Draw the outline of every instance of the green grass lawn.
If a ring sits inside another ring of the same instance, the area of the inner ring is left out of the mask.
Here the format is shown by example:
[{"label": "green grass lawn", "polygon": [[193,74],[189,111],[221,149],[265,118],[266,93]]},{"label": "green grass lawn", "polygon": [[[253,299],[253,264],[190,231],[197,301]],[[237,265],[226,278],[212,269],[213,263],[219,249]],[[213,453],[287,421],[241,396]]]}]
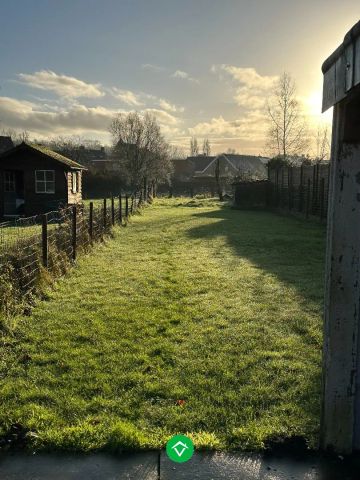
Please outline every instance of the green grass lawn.
[{"label": "green grass lawn", "polygon": [[13,332],[3,332],[0,362],[0,434],[5,435],[16,422],[26,432],[30,447],[87,450],[118,447],[149,448],[162,446],[173,433],[189,433],[197,447],[262,449],[270,440],[300,435],[315,447],[319,426],[320,372],[322,335],[321,318],[323,286],[324,226],[265,212],[232,210],[212,200],[160,199],[132,218],[127,228],[117,227],[114,238],[95,248],[91,255],[81,257],[76,268],[58,282],[46,301],[40,301],[30,317],[18,318]]}]

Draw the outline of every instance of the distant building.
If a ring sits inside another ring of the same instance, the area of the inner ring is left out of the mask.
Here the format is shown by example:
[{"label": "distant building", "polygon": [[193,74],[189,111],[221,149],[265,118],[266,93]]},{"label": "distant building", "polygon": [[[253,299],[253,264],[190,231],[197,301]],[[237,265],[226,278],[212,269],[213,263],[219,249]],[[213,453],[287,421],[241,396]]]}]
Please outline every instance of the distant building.
[{"label": "distant building", "polygon": [[14,147],[14,144],[10,136],[0,136],[0,154]]},{"label": "distant building", "polygon": [[14,217],[22,215],[28,216],[43,213],[57,209],[61,206],[76,204],[82,202],[82,172],[86,169],[80,164],[58,153],[41,146],[23,143],[0,154],[0,217]]},{"label": "distant building", "polygon": [[219,168],[219,176],[224,184],[229,183],[229,191],[231,191],[230,183],[235,180],[262,180],[267,179],[267,169],[266,164],[269,159],[262,157],[246,155],[230,154],[221,154],[216,156],[204,156],[206,155],[191,156],[185,159],[177,159],[173,161],[173,174],[172,178],[174,187],[178,186],[183,188],[190,187],[195,194],[198,191],[214,191],[216,184],[215,176],[216,168]]}]

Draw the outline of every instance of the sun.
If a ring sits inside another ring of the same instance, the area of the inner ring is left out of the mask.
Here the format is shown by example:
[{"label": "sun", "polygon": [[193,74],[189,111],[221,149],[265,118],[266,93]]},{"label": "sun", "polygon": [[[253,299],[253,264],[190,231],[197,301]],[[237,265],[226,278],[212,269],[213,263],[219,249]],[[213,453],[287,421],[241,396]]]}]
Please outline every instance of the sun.
[{"label": "sun", "polygon": [[326,112],[322,113],[322,90],[317,90],[310,93],[304,100],[305,108],[307,115],[309,115],[313,121],[313,122],[318,124],[321,123],[331,125],[332,121],[333,112],[333,108],[328,109]]}]

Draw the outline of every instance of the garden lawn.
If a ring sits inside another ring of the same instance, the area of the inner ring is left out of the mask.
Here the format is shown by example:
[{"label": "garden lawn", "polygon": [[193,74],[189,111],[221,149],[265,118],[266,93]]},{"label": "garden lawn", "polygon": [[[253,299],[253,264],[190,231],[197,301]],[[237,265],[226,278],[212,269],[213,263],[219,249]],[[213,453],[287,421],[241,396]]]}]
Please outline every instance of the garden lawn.
[{"label": "garden lawn", "polygon": [[58,282],[46,300],[39,302],[29,317],[17,318],[13,332],[3,332],[0,362],[0,434],[8,439],[10,433],[30,447],[80,450],[161,447],[174,433],[189,433],[197,447],[260,449],[275,440],[297,436],[303,436],[310,446],[316,446],[319,424],[322,330],[321,321],[323,286],[324,226],[267,212],[234,210],[211,200],[159,199],[133,217],[126,228],[116,227],[114,237],[78,260],[78,266]]}]

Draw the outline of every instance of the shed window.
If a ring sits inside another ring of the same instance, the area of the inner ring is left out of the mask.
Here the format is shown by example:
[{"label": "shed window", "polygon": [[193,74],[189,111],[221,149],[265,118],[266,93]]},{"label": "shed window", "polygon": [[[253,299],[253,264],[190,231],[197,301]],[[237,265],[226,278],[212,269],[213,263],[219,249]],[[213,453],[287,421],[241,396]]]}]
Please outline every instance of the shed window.
[{"label": "shed window", "polygon": [[15,183],[15,172],[9,171],[5,171],[4,174],[4,191],[7,192],[15,192],[16,188]]},{"label": "shed window", "polygon": [[36,170],[35,173],[35,189],[36,193],[55,193],[55,171],[53,170]]},{"label": "shed window", "polygon": [[71,173],[72,177],[72,193],[77,193],[78,191],[78,174],[77,172],[73,172]]}]

